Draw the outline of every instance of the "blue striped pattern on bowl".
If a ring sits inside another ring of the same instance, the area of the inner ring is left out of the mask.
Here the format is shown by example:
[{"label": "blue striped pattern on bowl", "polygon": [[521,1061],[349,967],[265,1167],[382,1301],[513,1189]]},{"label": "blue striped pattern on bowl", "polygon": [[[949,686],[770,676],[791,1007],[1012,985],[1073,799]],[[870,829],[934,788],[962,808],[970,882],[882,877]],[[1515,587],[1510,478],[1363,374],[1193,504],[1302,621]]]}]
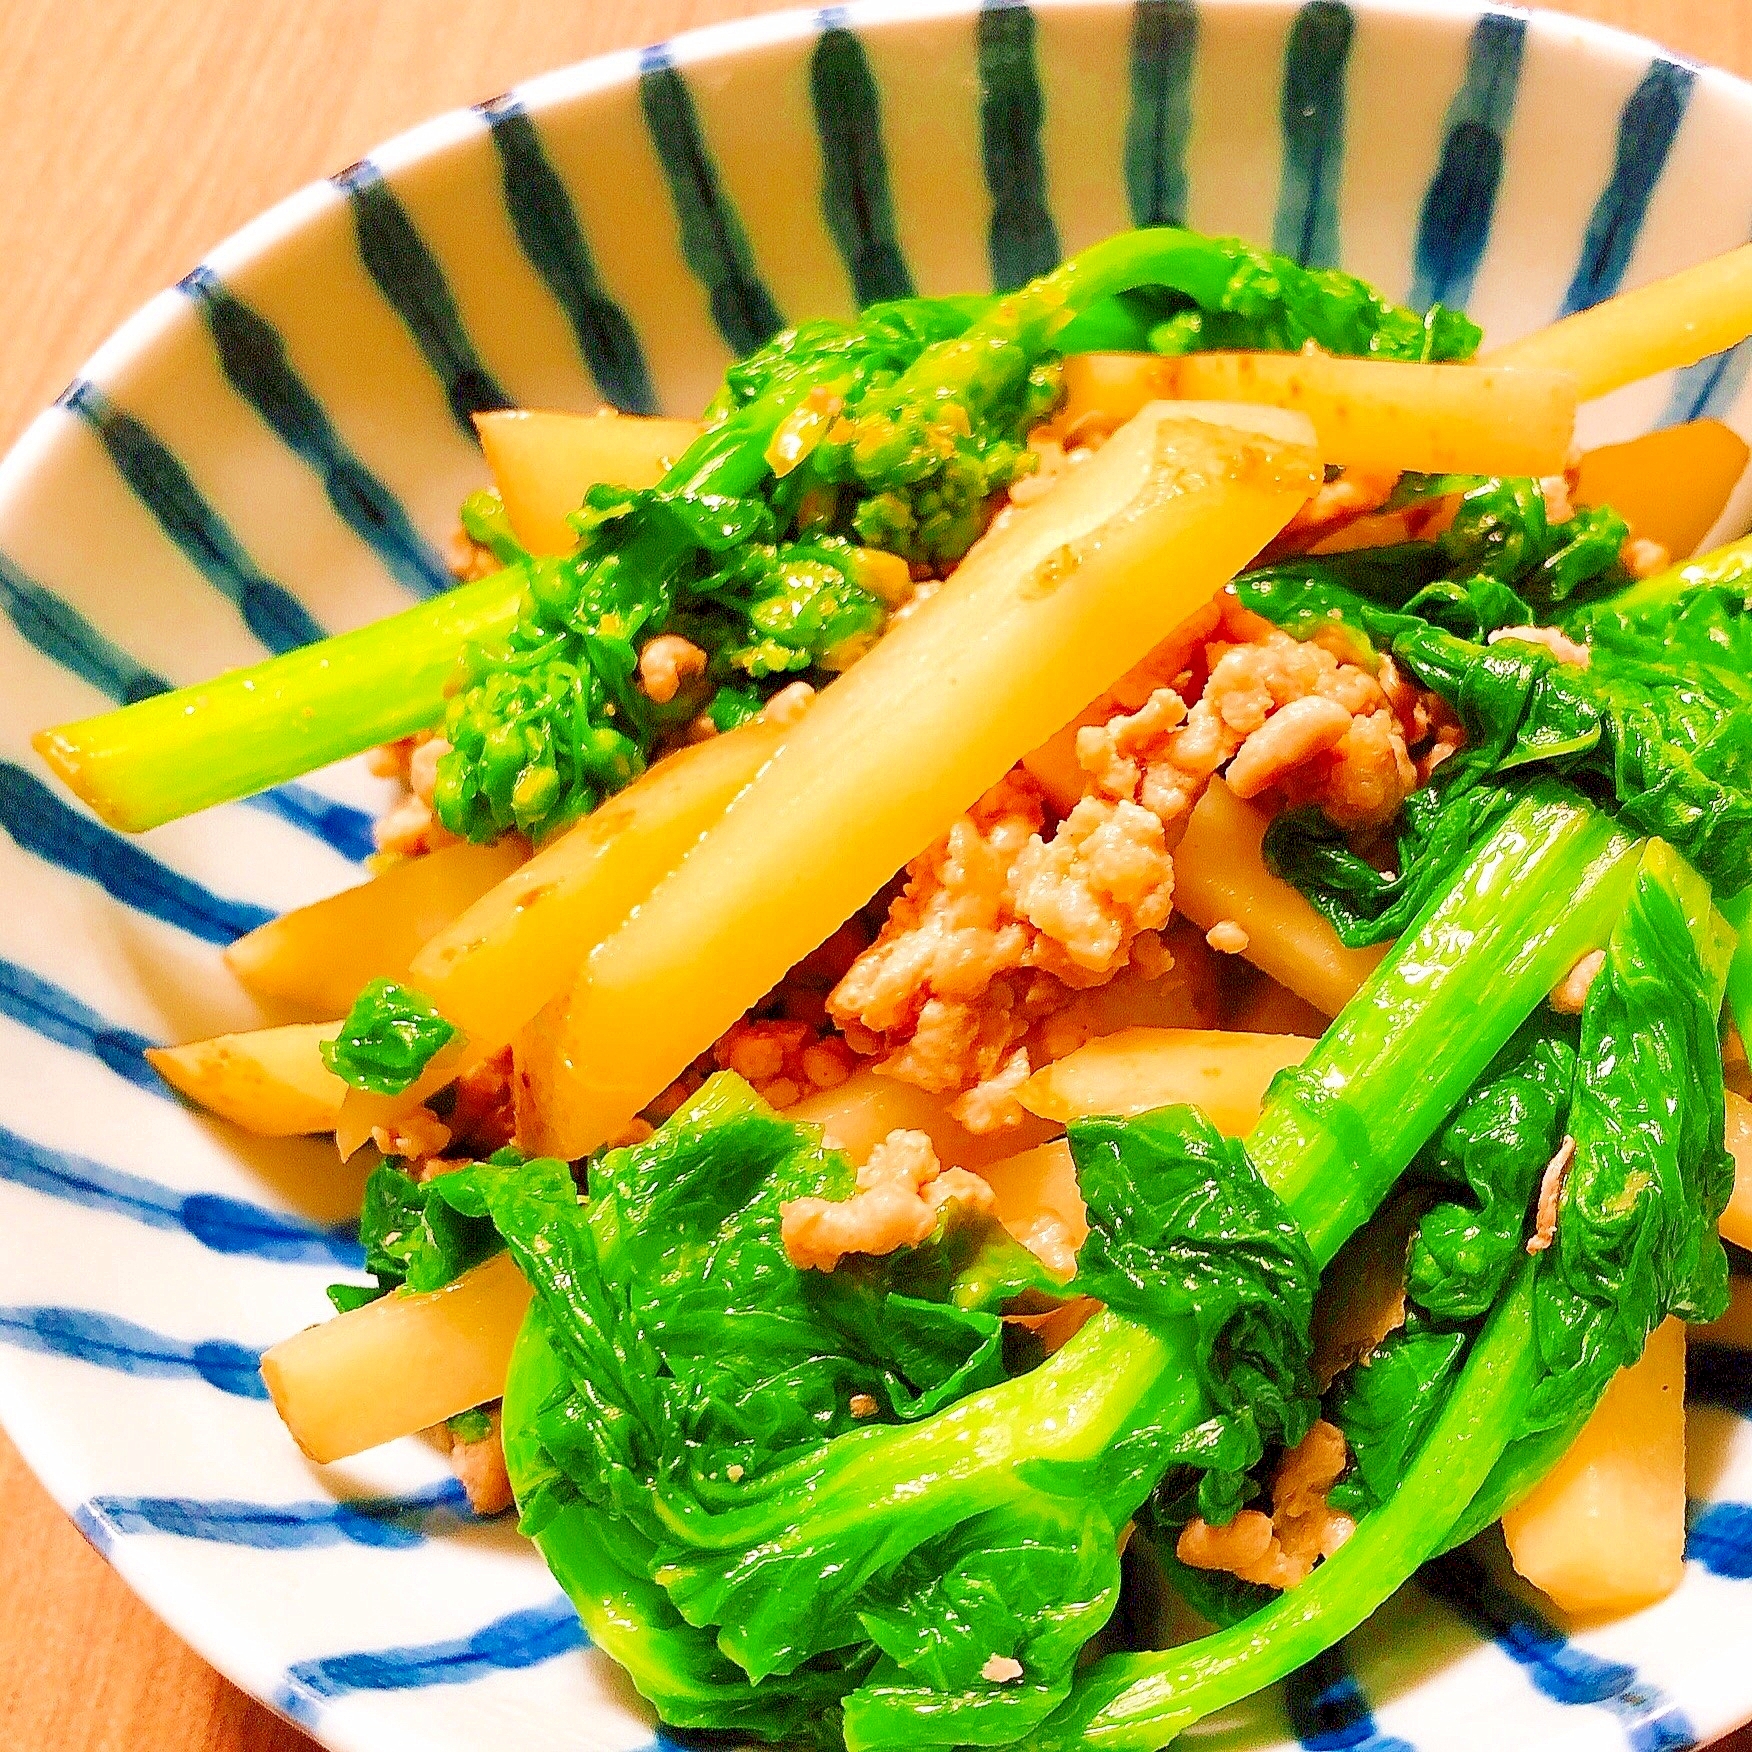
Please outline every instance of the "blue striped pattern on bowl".
[{"label": "blue striped pattern on bowl", "polygon": [[[887,0],[723,28],[549,75],[470,111],[442,116],[266,214],[125,325],[0,467],[0,1004],[8,1099],[0,1140],[0,1409],[29,1458],[88,1535],[167,1619],[230,1675],[341,1749],[647,1747],[654,1731],[511,1527],[474,1521],[436,1453],[413,1441],[318,1474],[285,1441],[254,1371],[260,1348],[324,1313],[323,1284],[354,1267],[357,1180],[318,1145],[253,1143],[181,1107],[143,1063],[143,1047],[258,1021],[219,963],[221,946],[274,912],[356,879],[378,788],[351,767],[125,842],[53,791],[27,749],[32,730],[358,624],[441,587],[457,501],[485,479],[468,416],[499,404],[695,410],[730,357],[788,321],[890,295],[1012,285],[1121,225],[1186,221],[1371,275],[1395,296],[1466,303],[1498,340],[1746,239],[1752,218],[1752,92],[1608,31],[1509,8],[1331,0],[1103,0],[1043,5]],[[1701,1353],[1694,1364],[1692,1559],[1680,1594],[1638,1619],[1571,1637],[1470,1557],[1450,1560],[1324,1661],[1203,1736],[1222,1745],[1367,1748],[1684,1746],[1752,1712],[1737,1633],[1752,1603],[1752,1368]],[[1590,408],[1586,437],[1624,436],[1709,412],[1752,432],[1745,347]]]}]

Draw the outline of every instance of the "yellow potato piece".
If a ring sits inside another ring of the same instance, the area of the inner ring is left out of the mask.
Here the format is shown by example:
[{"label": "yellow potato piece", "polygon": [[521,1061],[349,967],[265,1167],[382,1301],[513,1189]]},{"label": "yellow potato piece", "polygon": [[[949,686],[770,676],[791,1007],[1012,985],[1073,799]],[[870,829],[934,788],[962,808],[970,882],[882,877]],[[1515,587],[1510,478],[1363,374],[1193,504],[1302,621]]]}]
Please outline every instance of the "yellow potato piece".
[{"label": "yellow potato piece", "polygon": [[412,960],[408,975],[471,1040],[505,1043],[571,980],[585,953],[623,921],[715,821],[776,750],[786,731],[779,725],[758,719],[735,731],[674,753],[522,865],[423,945]]},{"label": "yellow potato piece", "polygon": [[1640,1361],[1618,1374],[1572,1447],[1530,1495],[1502,1518],[1504,1534],[1517,1571],[1565,1611],[1577,1614],[1625,1613],[1667,1596],[1682,1580],[1685,1530],[1684,1324],[1670,1317],[1651,1335]]},{"label": "yellow potato piece", "polygon": [[1734,1161],[1735,1175],[1733,1192],[1717,1226],[1722,1237],[1741,1247],[1752,1248],[1752,1103],[1731,1089],[1725,1092],[1726,1107],[1725,1144]]},{"label": "yellow potato piece", "polygon": [[1486,364],[1564,371],[1575,378],[1581,400],[1591,400],[1636,381],[1697,362],[1752,335],[1752,245],[1745,245],[1661,280],[1617,296],[1489,353]]},{"label": "yellow potato piece", "polygon": [[1165,1105],[1187,1103],[1199,1106],[1218,1129],[1231,1136],[1243,1136],[1257,1123],[1267,1087],[1280,1069],[1301,1062],[1317,1043],[1313,1039],[1281,1034],[1246,1034],[1186,1028],[1133,1028],[1090,1043],[1030,1077],[1020,1091],[1021,1104],[1040,1117],[1061,1122],[1096,1114],[1132,1115]]},{"label": "yellow potato piece", "polygon": [[325,1465],[428,1427],[502,1395],[512,1347],[532,1295],[509,1254],[499,1254],[438,1290],[415,1295],[400,1291],[301,1332],[266,1351],[260,1369],[277,1410],[305,1455]]},{"label": "yellow potato piece", "polygon": [[526,410],[502,410],[475,415],[475,426],[514,533],[535,554],[569,554],[578,538],[566,518],[581,507],[587,488],[599,483],[636,488],[652,487],[699,434],[698,424],[683,420],[624,415],[606,411],[592,415]]},{"label": "yellow potato piece", "polygon": [[1146,409],[1085,464],[986,538],[941,589],[823,694],[756,780],[631,920],[592,955],[558,1036],[550,1125],[571,1156],[617,1134],[631,1116],[1025,754],[1079,711],[1249,560],[1309,496],[1321,473],[1306,420],[1268,408],[1189,409],[1161,403]]},{"label": "yellow potato piece", "polygon": [[1579,504],[1610,507],[1624,517],[1633,534],[1661,544],[1675,561],[1691,557],[1720,518],[1749,458],[1748,446],[1738,434],[1719,422],[1705,419],[1652,432],[1627,442],[1596,448],[1582,457],[1575,493]]},{"label": "yellow potato piece", "polygon": [[334,1129],[348,1087],[321,1060],[319,1044],[337,1037],[340,1022],[289,1025],[221,1036],[177,1047],[149,1049],[145,1055],[164,1080],[205,1108],[258,1135],[272,1137],[307,1135]]},{"label": "yellow potato piece", "polygon": [[1000,1221],[1020,1240],[1044,1217],[1057,1219],[1065,1226],[1069,1246],[1079,1247],[1088,1232],[1086,1213],[1068,1143],[1061,1138],[980,1167],[978,1171],[993,1189],[996,1213]]},{"label": "yellow potato piece", "polygon": [[1271,872],[1260,849],[1269,813],[1238,798],[1217,778],[1196,807],[1175,858],[1175,907],[1205,931],[1228,919],[1238,923],[1249,936],[1244,958],[1328,1017],[1336,1015],[1386,953],[1386,945],[1351,950],[1341,942],[1335,930],[1293,886]]},{"label": "yellow potato piece", "polygon": [[1089,417],[1105,424],[1129,418],[1146,403],[1161,397],[1270,405],[1305,413],[1313,423],[1324,460],[1358,467],[1536,477],[1562,471],[1573,439],[1577,394],[1574,380],[1563,372],[1456,364],[1409,363],[1308,354],[1210,352],[1171,358],[1145,354],[1078,355],[1065,363],[1066,401],[1055,423],[1067,433]]},{"label": "yellow potato piece", "polygon": [[226,962],[245,987],[259,996],[282,1000],[308,1012],[312,1020],[346,1014],[363,985],[375,977],[400,978],[423,943],[511,873],[527,854],[515,837],[493,846],[454,845],[391,866],[364,883],[316,903],[286,913],[238,939],[225,952]]},{"label": "yellow potato piece", "polygon": [[987,1134],[972,1134],[948,1113],[953,1096],[934,1093],[863,1067],[835,1088],[816,1092],[784,1111],[785,1119],[822,1126],[825,1143],[844,1152],[858,1165],[866,1161],[872,1149],[896,1129],[924,1131],[930,1138],[943,1165],[979,1169],[1045,1141],[1059,1128],[1031,1118],[1017,1126]]}]

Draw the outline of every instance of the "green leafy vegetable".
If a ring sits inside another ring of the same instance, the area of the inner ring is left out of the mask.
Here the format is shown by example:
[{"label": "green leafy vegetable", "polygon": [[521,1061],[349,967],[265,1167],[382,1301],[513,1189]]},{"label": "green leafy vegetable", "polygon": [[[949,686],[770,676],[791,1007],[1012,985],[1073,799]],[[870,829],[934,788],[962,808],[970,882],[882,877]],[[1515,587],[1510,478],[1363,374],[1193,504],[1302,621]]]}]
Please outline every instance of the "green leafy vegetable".
[{"label": "green leafy vegetable", "polygon": [[1441,1330],[1414,1316],[1406,1327],[1388,1336],[1370,1356],[1342,1375],[1326,1405],[1324,1414],[1343,1431],[1352,1456],[1352,1470],[1327,1494],[1330,1506],[1355,1516],[1390,1501],[1443,1403],[1466,1349],[1469,1335],[1461,1330]]},{"label": "green leafy vegetable", "polygon": [[1723,1144],[1723,1096],[1717,1020],[1732,939],[1713,914],[1708,888],[1668,848],[1654,841],[1645,856],[1643,873],[1583,1011],[1575,1094],[1567,1122],[1576,1150],[1561,1195],[1554,1238],[1535,1279],[1535,1311],[1543,1378],[1528,1421],[1533,1431],[1567,1423],[1577,1401],[1603,1392],[1612,1375],[1639,1356],[1648,1335],[1670,1313],[1694,1322],[1716,1319],[1727,1306],[1727,1263],[1715,1226],[1733,1188],[1733,1163]]},{"label": "green leafy vegetable", "polygon": [[1190,275],[1106,301],[1072,323],[1060,340],[1064,351],[1152,350],[1176,354],[1202,350],[1298,351],[1310,342],[1331,354],[1413,361],[1467,359],[1476,351],[1482,332],[1462,313],[1437,305],[1424,315],[1384,300],[1367,282],[1336,269],[1307,269],[1284,257],[1232,238],[1204,239],[1209,258],[1196,278]]},{"label": "green leafy vegetable", "polygon": [[1085,1118],[1068,1129],[1091,1231],[1079,1255],[1078,1289],[1154,1331],[1180,1328],[1189,1318],[1197,1332],[1194,1365],[1212,1415],[1201,1424],[1196,1454],[1182,1449],[1175,1458],[1204,1467],[1198,1490],[1199,1513],[1214,1523],[1227,1523],[1243,1499],[1244,1476],[1273,1444],[1293,1445],[1307,1433],[1317,1410],[1308,1339],[1317,1271],[1304,1237],[1236,1140],[1226,1139],[1194,1108],[1171,1106],[1127,1120]]},{"label": "green leafy vegetable", "polygon": [[458,1031],[421,992],[381,977],[368,983],[360,993],[334,1041],[320,1043],[321,1056],[330,1071],[355,1088],[382,1095],[400,1095],[413,1086],[437,1054],[455,1039]]},{"label": "green leafy vegetable", "polygon": [[1524,1252],[1529,1216],[1544,1168],[1557,1153],[1564,1135],[1576,1068],[1575,1028],[1543,1009],[1532,1016],[1414,1165],[1413,1173],[1466,1189],[1471,1199],[1440,1203],[1425,1216],[1412,1243],[1406,1284],[1411,1299],[1439,1321],[1462,1322],[1480,1317],[1496,1300]]}]

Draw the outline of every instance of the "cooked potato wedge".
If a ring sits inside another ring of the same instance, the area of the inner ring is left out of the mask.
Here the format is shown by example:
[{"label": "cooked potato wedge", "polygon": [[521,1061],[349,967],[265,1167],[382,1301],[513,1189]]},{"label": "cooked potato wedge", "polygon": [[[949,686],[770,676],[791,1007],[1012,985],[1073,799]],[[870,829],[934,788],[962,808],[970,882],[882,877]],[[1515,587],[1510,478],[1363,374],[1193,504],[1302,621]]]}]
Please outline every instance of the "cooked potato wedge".
[{"label": "cooked potato wedge", "polygon": [[554,1146],[574,1156],[617,1134],[642,1106],[1027,752],[1069,719],[1214,592],[1287,521],[1321,477],[1310,426],[1301,417],[1266,408],[1201,409],[1159,403],[1145,410],[1088,462],[985,538],[941,589],[821,696],[756,780],[637,913],[593,954],[556,1032],[548,1107]]},{"label": "cooked potato wedge", "polygon": [[319,1051],[320,1043],[334,1040],[340,1029],[339,1021],[282,1026],[220,1036],[176,1047],[148,1049],[146,1057],[164,1080],[204,1108],[258,1135],[272,1137],[307,1135],[334,1130],[348,1086],[326,1068]]},{"label": "cooked potato wedge", "polygon": [[362,986],[374,977],[401,978],[419,947],[512,872],[527,854],[514,836],[493,846],[454,845],[393,865],[367,881],[314,904],[292,910],[238,939],[225,952],[226,963],[250,992],[288,1002],[307,1012],[312,1020],[346,1014]]},{"label": "cooked potato wedge", "polygon": [[1752,335],[1752,245],[1745,245],[1655,282],[1618,295],[1488,353],[1486,364],[1564,371],[1574,377],[1584,402],[1661,372],[1694,364]]},{"label": "cooked potato wedge", "polygon": [[1195,808],[1175,860],[1175,908],[1206,931],[1228,919],[1240,924],[1249,939],[1242,956],[1277,982],[1327,1016],[1336,1015],[1386,953],[1386,944],[1365,949],[1347,949],[1333,928],[1295,888],[1270,870],[1260,848],[1270,817],[1265,811],[1238,798],[1217,778]]},{"label": "cooked potato wedge", "polygon": [[1628,1612],[1667,1596],[1682,1580],[1685,1531],[1684,1323],[1669,1317],[1650,1337],[1640,1361],[1619,1372],[1571,1449],[1525,1500],[1503,1516],[1503,1530],[1516,1570],[1566,1611],[1581,1614]]},{"label": "cooked potato wedge", "polygon": [[1132,1028],[1092,1042],[1035,1074],[1022,1086],[1019,1099],[1030,1112],[1057,1123],[1096,1114],[1130,1115],[1171,1104],[1195,1104],[1228,1136],[1243,1136],[1257,1123],[1267,1087],[1280,1069],[1303,1061],[1317,1041],[1288,1034],[1248,1034],[1185,1028]]},{"label": "cooked potato wedge", "polygon": [[514,534],[535,555],[569,553],[578,539],[567,518],[581,507],[587,488],[600,483],[636,488],[652,487],[699,434],[699,425],[689,421],[618,414],[607,410],[593,415],[513,409],[476,414],[474,423]]},{"label": "cooked potato wedge", "polygon": [[512,1348],[532,1293],[508,1254],[499,1254],[436,1291],[411,1295],[401,1290],[294,1335],[266,1351],[260,1370],[276,1407],[302,1451],[324,1465],[430,1427],[502,1394]]},{"label": "cooked potato wedge", "polygon": [[1721,516],[1748,462],[1748,445],[1735,431],[1717,421],[1705,419],[1651,432],[1626,442],[1597,448],[1583,455],[1574,494],[1581,505],[1610,507],[1624,517],[1634,535],[1659,543],[1676,562],[1691,557]]},{"label": "cooked potato wedge", "polygon": [[507,876],[425,943],[411,961],[409,976],[472,1041],[504,1044],[570,981],[586,953],[625,919],[711,825],[778,748],[786,729],[772,721],[760,720],[670,755]]},{"label": "cooked potato wedge", "polygon": [[1147,354],[1072,355],[1065,363],[1066,399],[1056,423],[1067,432],[1091,420],[1110,426],[1130,417],[1148,403],[1162,397],[1269,405],[1299,411],[1313,422],[1324,459],[1354,467],[1534,477],[1562,471],[1572,443],[1577,399],[1575,380],[1560,371],[1344,358],[1316,353],[1203,352],[1173,358]]}]

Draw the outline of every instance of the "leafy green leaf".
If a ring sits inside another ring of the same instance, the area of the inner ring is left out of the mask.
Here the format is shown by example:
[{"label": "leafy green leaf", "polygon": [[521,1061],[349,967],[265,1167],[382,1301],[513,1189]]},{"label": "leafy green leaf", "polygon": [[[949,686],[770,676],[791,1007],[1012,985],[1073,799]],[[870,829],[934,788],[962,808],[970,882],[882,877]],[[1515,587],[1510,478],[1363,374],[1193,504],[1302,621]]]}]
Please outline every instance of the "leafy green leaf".
[{"label": "leafy green leaf", "polygon": [[1576,1148],[1559,1201],[1555,1236],[1535,1276],[1536,1329],[1544,1374],[1528,1422],[1534,1431],[1566,1422],[1577,1399],[1602,1391],[1614,1372],[1639,1357],[1648,1334],[1670,1313],[1695,1322],[1717,1318],[1727,1305],[1727,1263],[1715,1227],[1733,1186],[1733,1165],[1723,1143],[1723,1090],[1716,1024],[1732,937],[1713,919],[1708,890],[1668,849],[1655,841],[1645,855],[1643,871],[1583,1009],[1575,1095],[1567,1123]]},{"label": "leafy green leaf", "polygon": [[368,983],[361,991],[334,1041],[321,1043],[320,1053],[329,1070],[356,1089],[383,1095],[401,1095],[416,1083],[434,1057],[456,1037],[458,1031],[423,993],[380,977]]},{"label": "leafy green leaf", "polygon": [[1199,1451],[1176,1456],[1205,1470],[1199,1485],[1200,1511],[1211,1521],[1227,1522],[1239,1506],[1239,1479],[1274,1442],[1293,1445],[1305,1435],[1316,1413],[1309,1334],[1317,1270],[1300,1230],[1256,1172],[1240,1142],[1224,1138],[1198,1109],[1176,1105],[1126,1119],[1075,1119],[1067,1130],[1091,1229],[1079,1255],[1077,1288],[1155,1331],[1190,1319],[1198,1331],[1195,1355],[1201,1383],[1215,1416],[1201,1426]]},{"label": "leafy green leaf", "polygon": [[1417,1321],[1392,1334],[1341,1377],[1327,1401],[1326,1414],[1344,1433],[1352,1455],[1352,1470],[1327,1494],[1330,1506],[1355,1516],[1390,1500],[1442,1404],[1467,1347],[1468,1335],[1464,1330],[1442,1330]]}]

